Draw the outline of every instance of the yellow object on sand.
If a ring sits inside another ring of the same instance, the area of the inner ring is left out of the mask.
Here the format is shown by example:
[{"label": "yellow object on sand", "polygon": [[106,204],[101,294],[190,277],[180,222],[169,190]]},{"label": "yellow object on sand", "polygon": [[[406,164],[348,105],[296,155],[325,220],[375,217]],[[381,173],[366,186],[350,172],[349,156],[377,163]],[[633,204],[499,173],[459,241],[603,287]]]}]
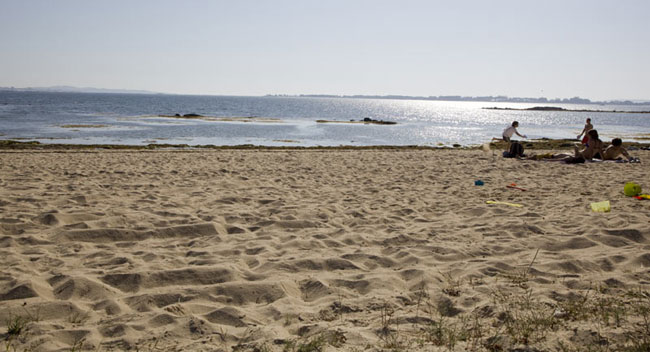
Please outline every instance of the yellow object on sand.
[{"label": "yellow object on sand", "polygon": [[510,206],[515,207],[523,207],[523,205],[514,203],[503,202],[499,201],[486,201],[487,204],[501,204]]},{"label": "yellow object on sand", "polygon": [[553,153],[546,153],[537,155],[534,156],[536,160],[548,159],[552,159],[553,157]]},{"label": "yellow object on sand", "polygon": [[599,202],[591,203],[591,209],[595,212],[610,212],[611,208],[610,203],[609,201],[601,201],[603,202]]},{"label": "yellow object on sand", "polygon": [[630,197],[635,196],[641,194],[642,190],[641,186],[633,182],[629,182],[625,184],[624,189],[624,193],[625,195]]}]

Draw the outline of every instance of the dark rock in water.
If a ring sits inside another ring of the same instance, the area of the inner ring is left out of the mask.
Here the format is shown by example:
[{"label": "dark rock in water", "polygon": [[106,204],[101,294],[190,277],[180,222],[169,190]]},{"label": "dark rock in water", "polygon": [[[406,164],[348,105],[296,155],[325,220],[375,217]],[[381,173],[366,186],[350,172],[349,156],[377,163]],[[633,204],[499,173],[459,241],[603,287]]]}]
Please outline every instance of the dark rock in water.
[{"label": "dark rock in water", "polygon": [[538,106],[534,107],[528,108],[525,110],[536,111],[566,111],[566,109],[560,107],[544,106]]},{"label": "dark rock in water", "polygon": [[462,146],[459,144],[453,144],[453,147],[455,148],[459,148]]},{"label": "dark rock in water", "polygon": [[202,115],[191,113],[189,114],[184,114],[183,117],[202,117]]},{"label": "dark rock in water", "polygon": [[181,117],[181,115],[177,113],[173,116],[177,117]]},{"label": "dark rock in water", "polygon": [[[350,119],[349,122],[352,123],[375,124],[384,125],[394,125],[398,123],[396,122],[390,121],[376,120],[367,117],[359,120]],[[347,123],[346,121],[328,120],[316,120],[317,123]]]},{"label": "dark rock in water", "polygon": [[362,120],[362,121],[368,123],[378,124],[391,125],[396,124],[396,122],[391,121],[377,120],[367,117]]}]

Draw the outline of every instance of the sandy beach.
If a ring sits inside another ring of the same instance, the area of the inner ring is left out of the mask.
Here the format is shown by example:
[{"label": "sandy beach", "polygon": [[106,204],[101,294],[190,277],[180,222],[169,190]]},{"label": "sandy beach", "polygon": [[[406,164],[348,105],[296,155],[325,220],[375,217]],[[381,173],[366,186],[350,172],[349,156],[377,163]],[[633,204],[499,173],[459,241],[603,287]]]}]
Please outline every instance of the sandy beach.
[{"label": "sandy beach", "polygon": [[[314,150],[6,150],[0,152],[0,347],[12,351],[371,351],[378,350],[431,351],[582,351],[591,346],[600,351],[650,347],[650,202],[624,196],[623,187],[629,180],[640,184],[650,193],[650,151],[632,151],[643,163],[590,163],[577,165],[501,158],[498,150]],[[590,208],[590,202],[611,202],[611,213],[595,213]],[[489,204],[487,200],[521,205]]]}]

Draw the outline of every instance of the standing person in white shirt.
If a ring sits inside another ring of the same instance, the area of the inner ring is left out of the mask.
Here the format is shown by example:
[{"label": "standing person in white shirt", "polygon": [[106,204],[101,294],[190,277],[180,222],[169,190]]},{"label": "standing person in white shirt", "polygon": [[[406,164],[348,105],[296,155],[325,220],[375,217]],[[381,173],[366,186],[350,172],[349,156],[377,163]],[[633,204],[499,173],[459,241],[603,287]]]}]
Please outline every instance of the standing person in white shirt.
[{"label": "standing person in white shirt", "polygon": [[518,132],[516,128],[517,128],[519,124],[518,121],[513,121],[512,124],[503,131],[502,136],[503,140],[507,142],[506,150],[509,150],[512,135],[515,134],[523,138],[527,138],[527,136],[526,135],[522,135]]},{"label": "standing person in white shirt", "polygon": [[511,125],[505,129],[504,130],[502,134],[503,140],[509,143],[510,143],[512,135],[515,134],[523,138],[527,138],[527,136],[525,135],[520,134],[516,129],[519,125],[518,121],[513,121]]}]

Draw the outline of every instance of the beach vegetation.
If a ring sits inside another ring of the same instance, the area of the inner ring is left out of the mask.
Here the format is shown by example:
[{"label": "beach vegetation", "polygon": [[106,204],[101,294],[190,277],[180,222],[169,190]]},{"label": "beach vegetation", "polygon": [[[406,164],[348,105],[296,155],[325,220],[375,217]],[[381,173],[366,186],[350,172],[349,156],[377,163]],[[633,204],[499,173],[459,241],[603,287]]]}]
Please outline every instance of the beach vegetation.
[{"label": "beach vegetation", "polygon": [[73,343],[73,344],[70,348],[69,352],[77,352],[82,350],[85,342],[85,338],[79,338],[81,339],[76,339]]},{"label": "beach vegetation", "polygon": [[158,344],[160,340],[154,337],[153,339],[141,344],[136,344],[135,349],[136,352],[146,352],[157,351],[161,350],[158,346]]},{"label": "beach vegetation", "polygon": [[461,329],[459,322],[453,322],[449,319],[441,315],[437,320],[421,328],[419,339],[420,344],[423,345],[427,343],[437,346],[444,346],[450,350],[453,350],[458,342],[466,340],[466,332]]},{"label": "beach vegetation", "polygon": [[[399,307],[386,302],[379,309],[379,319],[380,327],[377,332],[381,349],[390,351],[427,350],[436,345],[450,351],[460,350],[473,351],[506,351],[523,347],[545,350],[551,346],[554,350],[571,352],[596,351],[649,351],[650,341],[650,294],[643,290],[617,291],[611,289],[595,288],[572,291],[565,296],[548,299],[540,296],[531,288],[520,290],[521,286],[494,287],[490,293],[491,303],[469,312],[463,312],[454,316],[448,316],[443,309],[434,303],[423,285],[416,290],[413,302],[416,316],[412,325],[399,325],[401,312]],[[558,337],[560,331],[571,331],[573,335]]]},{"label": "beach vegetation", "polygon": [[268,342],[247,344],[240,344],[233,347],[233,351],[270,352],[276,350],[272,345],[280,345],[283,352],[321,352],[326,350],[328,346],[336,348],[341,348],[346,343],[346,338],[343,332],[336,330],[328,330],[309,337],[304,337],[296,339],[282,340],[274,340],[273,343]]},{"label": "beach vegetation", "polygon": [[500,274],[510,282],[524,289],[528,289],[528,281],[532,278],[530,273],[536,259],[539,253],[539,249],[537,249],[531,261],[527,266],[515,270],[513,271]]},{"label": "beach vegetation", "polygon": [[36,307],[34,311],[35,312],[30,312],[30,310],[28,309],[26,304],[23,304],[22,307],[27,319],[32,322],[39,322],[41,319],[41,310],[40,306]]},{"label": "beach vegetation", "polygon": [[450,296],[460,296],[461,290],[460,290],[462,283],[461,279],[457,279],[450,273],[444,273],[440,272],[444,279],[444,285],[442,288],[442,292]]},{"label": "beach vegetation", "polygon": [[416,310],[415,314],[416,318],[416,322],[419,318],[419,315],[421,310],[424,306],[424,304],[429,302],[429,298],[430,296],[427,290],[425,282],[421,282],[416,290],[414,294],[415,295],[414,297],[416,305]]},{"label": "beach vegetation", "polygon": [[284,315],[284,326],[289,326],[293,324],[297,319],[298,318],[297,315],[290,313]]},{"label": "beach vegetation", "polygon": [[4,345],[5,349],[5,352],[13,351],[17,351],[17,342],[20,337],[27,331],[28,325],[30,321],[28,318],[18,315],[10,315],[6,320],[6,330],[5,341]]},{"label": "beach vegetation", "polygon": [[294,340],[290,340],[286,341],[283,348],[283,352],[323,352],[326,345],[326,339],[321,335],[315,337],[304,342]]},{"label": "beach vegetation", "polygon": [[395,317],[396,310],[390,303],[385,302],[379,307],[381,327],[378,333],[381,343],[382,348],[393,351],[407,350],[409,346],[413,343],[408,335],[400,333],[398,321]]},{"label": "beach vegetation", "polygon": [[29,321],[27,318],[17,315],[18,316],[9,317],[6,322],[7,326],[7,334],[10,336],[19,336],[26,328]]},{"label": "beach vegetation", "polygon": [[549,332],[554,331],[560,326],[554,314],[554,310],[552,306],[533,298],[532,290],[528,290],[523,294],[508,294],[501,291],[493,291],[493,300],[497,308],[495,326],[503,328],[504,333],[512,342],[526,345],[544,340]]},{"label": "beach vegetation", "polygon": [[68,315],[68,320],[71,324],[75,324],[76,325],[81,324],[88,320],[89,316],[89,312],[79,311],[71,311],[69,317]]}]

